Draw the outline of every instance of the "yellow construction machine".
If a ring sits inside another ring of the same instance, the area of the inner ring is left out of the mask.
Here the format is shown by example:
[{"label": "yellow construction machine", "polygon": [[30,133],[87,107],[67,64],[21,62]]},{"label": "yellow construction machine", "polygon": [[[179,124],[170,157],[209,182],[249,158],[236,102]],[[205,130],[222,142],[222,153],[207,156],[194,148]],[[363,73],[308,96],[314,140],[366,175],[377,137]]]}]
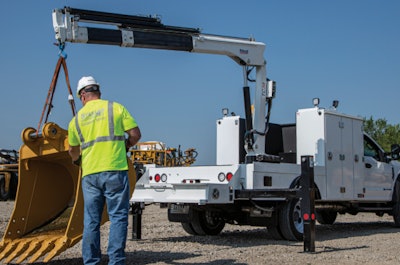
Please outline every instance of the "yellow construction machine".
[{"label": "yellow construction machine", "polygon": [[145,165],[152,164],[158,166],[170,167],[179,166],[189,166],[195,162],[198,154],[195,148],[189,148],[182,153],[180,146],[176,148],[167,147],[164,142],[156,141],[146,141],[144,142],[140,142],[131,148],[128,153],[133,164],[136,172],[137,181],[144,174],[145,170]]},{"label": "yellow construction machine", "polygon": [[153,164],[161,166],[189,166],[195,162],[197,154],[196,150],[193,148],[189,148],[185,150],[183,155],[179,145],[178,149],[176,148],[166,147],[165,143],[157,141],[148,141],[144,142],[140,142],[130,149],[131,159],[134,164]]},{"label": "yellow construction machine", "polygon": [[19,154],[16,150],[0,149],[0,201],[3,200],[5,201],[9,199],[15,199],[18,181],[18,158]]}]

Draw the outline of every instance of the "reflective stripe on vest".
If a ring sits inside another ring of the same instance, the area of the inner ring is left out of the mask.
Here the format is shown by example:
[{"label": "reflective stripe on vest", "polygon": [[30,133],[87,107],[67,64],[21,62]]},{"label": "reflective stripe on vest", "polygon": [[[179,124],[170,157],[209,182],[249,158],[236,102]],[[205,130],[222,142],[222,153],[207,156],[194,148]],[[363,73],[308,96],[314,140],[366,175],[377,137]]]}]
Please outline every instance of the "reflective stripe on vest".
[{"label": "reflective stripe on vest", "polygon": [[75,120],[76,128],[81,142],[81,146],[82,150],[92,146],[96,143],[98,142],[117,141],[123,141],[125,140],[125,136],[116,136],[114,133],[114,123],[113,106],[113,102],[109,101],[108,104],[108,120],[109,132],[109,136],[104,136],[98,137],[95,139],[91,141],[87,142],[85,142],[83,135],[79,126],[78,117],[78,115],[76,115]]}]

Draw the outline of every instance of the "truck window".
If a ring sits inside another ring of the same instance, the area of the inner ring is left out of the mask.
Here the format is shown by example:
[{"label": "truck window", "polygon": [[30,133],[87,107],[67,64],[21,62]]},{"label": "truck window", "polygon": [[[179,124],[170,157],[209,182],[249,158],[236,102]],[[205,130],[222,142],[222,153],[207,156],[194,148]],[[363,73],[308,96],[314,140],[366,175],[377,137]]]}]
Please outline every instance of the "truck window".
[{"label": "truck window", "polygon": [[379,146],[378,146],[372,141],[368,138],[369,137],[364,136],[364,156],[367,156],[372,157],[378,161],[381,161],[381,152]]}]

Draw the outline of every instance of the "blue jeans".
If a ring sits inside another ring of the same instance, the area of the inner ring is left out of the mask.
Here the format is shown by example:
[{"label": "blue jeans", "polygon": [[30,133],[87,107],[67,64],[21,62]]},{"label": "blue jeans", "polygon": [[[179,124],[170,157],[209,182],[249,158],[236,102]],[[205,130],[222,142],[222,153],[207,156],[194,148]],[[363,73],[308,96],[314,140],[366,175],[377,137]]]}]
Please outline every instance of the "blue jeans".
[{"label": "blue jeans", "polygon": [[82,252],[84,264],[91,264],[89,265],[99,264],[101,260],[100,235],[100,224],[105,203],[106,203],[110,222],[110,227],[107,252],[109,257],[109,264],[125,264],[125,249],[127,234],[129,207],[129,184],[127,171],[109,171],[92,174],[82,178],[82,188],[84,199],[84,228],[82,242]]}]

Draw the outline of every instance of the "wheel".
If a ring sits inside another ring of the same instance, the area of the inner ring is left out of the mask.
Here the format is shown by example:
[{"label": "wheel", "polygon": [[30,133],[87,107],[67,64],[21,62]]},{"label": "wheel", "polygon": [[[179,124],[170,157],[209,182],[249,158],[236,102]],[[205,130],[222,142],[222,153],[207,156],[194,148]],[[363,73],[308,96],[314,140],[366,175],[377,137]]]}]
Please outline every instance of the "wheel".
[{"label": "wheel", "polygon": [[283,240],[284,238],[281,231],[279,224],[279,210],[275,212],[273,212],[272,218],[276,220],[276,221],[269,225],[267,225],[267,231],[271,236],[274,240]]},{"label": "wheel", "polygon": [[395,227],[400,227],[400,181],[397,181],[395,185],[395,188],[393,198],[394,203],[393,208],[393,215],[394,223]]},{"label": "wheel", "polygon": [[271,226],[267,227],[267,230],[270,235],[271,235],[274,240],[280,240],[284,239],[284,238],[280,229],[279,225],[275,225],[277,226]]},{"label": "wheel", "polygon": [[319,223],[325,225],[330,225],[334,223],[337,217],[337,212],[333,211],[323,210],[317,210],[316,213],[316,218]]},{"label": "wheel", "polygon": [[300,199],[292,199],[282,207],[279,217],[279,224],[282,235],[286,240],[295,241],[299,241],[303,240],[303,221],[301,211]]},{"label": "wheel", "polygon": [[6,184],[5,186],[6,182],[5,184],[6,181],[5,176],[6,175],[2,174],[0,176],[0,200],[5,201],[9,199],[10,194],[10,190],[6,190]]},{"label": "wheel", "polygon": [[210,211],[201,211],[193,209],[193,220],[191,223],[192,226],[194,231],[199,235],[218,235],[223,229],[225,225],[225,221],[218,217],[218,216],[219,215],[214,212]]},{"label": "wheel", "polygon": [[194,229],[191,223],[183,222],[181,222],[182,228],[183,226],[184,231],[191,235],[198,235]]}]

